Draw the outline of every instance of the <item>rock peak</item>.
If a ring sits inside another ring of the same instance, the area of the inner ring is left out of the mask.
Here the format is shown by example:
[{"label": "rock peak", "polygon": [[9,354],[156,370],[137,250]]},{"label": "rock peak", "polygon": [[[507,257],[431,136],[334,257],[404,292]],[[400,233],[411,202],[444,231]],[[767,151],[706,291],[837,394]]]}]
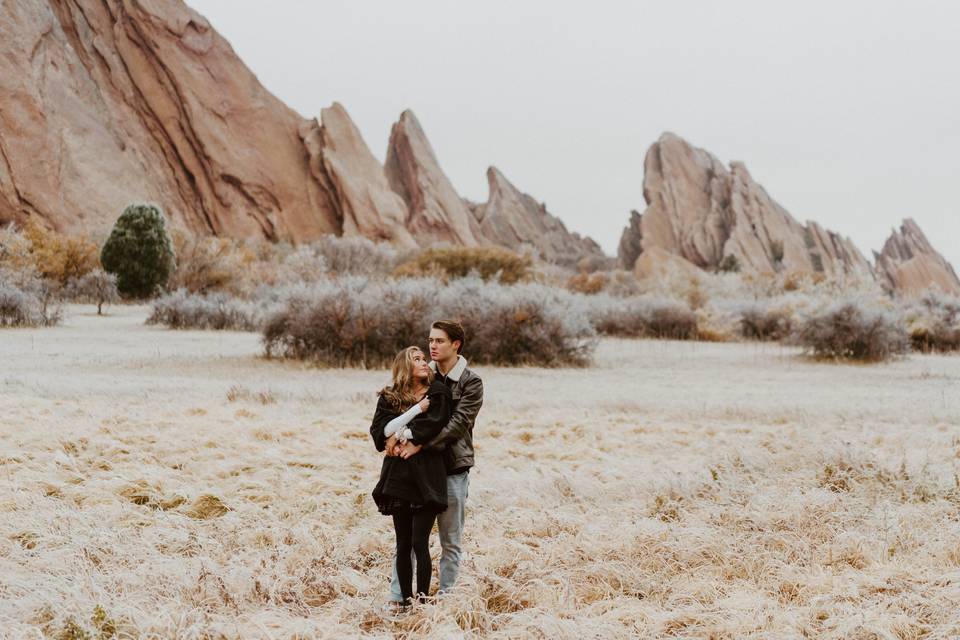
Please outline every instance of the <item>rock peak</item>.
[{"label": "rock peak", "polygon": [[709,152],[695,147],[675,134],[666,131],[648,150],[644,163],[643,189],[647,208],[638,220],[631,220],[621,239],[620,263],[629,268],[639,255],[655,247],[676,255],[701,268],[714,270],[731,261],[747,271],[762,273],[788,271],[851,274],[872,278],[872,272],[868,262],[850,241],[814,225],[802,225],[753,180],[744,162],[731,162],[728,168]]},{"label": "rock peak", "polygon": [[894,229],[879,253],[875,252],[876,270],[882,284],[888,291],[910,295],[918,295],[930,287],[952,295],[960,295],[960,280],[952,266],[940,253],[935,250],[916,222],[911,218],[905,218],[902,223],[899,230]]}]

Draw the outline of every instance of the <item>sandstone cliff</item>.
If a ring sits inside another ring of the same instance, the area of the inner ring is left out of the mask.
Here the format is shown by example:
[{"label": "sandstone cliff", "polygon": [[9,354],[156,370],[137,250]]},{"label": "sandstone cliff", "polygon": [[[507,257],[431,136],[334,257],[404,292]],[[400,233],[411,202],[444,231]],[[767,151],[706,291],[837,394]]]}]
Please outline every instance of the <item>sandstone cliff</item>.
[{"label": "sandstone cliff", "polygon": [[334,209],[320,185],[313,179],[298,131],[304,120],[265,90],[205,19],[179,1],[54,0],[0,3],[0,90],[5,106],[0,112],[0,221],[37,216],[53,227],[69,231],[101,231],[109,228],[127,203],[139,200],[157,201],[168,211],[174,225],[202,233],[303,240],[343,231]]},{"label": "sandstone cliff", "polygon": [[888,290],[902,294],[913,295],[921,293],[928,288],[934,288],[953,295],[960,295],[960,280],[949,262],[935,250],[914,220],[906,218],[898,231],[894,230],[879,253],[874,252],[877,273],[883,286]]}]

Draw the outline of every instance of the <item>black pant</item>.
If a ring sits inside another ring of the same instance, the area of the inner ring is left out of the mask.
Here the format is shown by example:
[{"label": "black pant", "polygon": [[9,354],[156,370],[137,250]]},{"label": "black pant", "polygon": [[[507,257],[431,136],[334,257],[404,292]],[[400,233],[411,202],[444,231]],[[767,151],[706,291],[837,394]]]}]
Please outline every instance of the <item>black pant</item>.
[{"label": "black pant", "polygon": [[411,548],[416,556],[417,574],[417,593],[424,596],[428,595],[432,569],[429,547],[429,537],[436,517],[435,513],[428,511],[413,511],[393,514],[396,536],[396,555],[397,574],[401,589],[402,598],[405,602],[413,596],[412,588],[413,572],[411,558]]}]

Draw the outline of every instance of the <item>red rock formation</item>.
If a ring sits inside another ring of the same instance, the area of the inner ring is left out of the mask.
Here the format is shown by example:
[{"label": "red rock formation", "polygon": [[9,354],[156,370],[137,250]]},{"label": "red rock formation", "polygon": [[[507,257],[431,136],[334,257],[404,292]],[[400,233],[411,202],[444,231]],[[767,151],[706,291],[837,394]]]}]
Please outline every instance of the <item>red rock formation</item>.
[{"label": "red rock formation", "polygon": [[733,162],[727,170],[716,157],[667,132],[649,150],[645,159],[644,196],[648,206],[638,221],[632,219],[621,240],[621,262],[626,263],[636,259],[628,249],[639,245],[642,252],[656,247],[680,256],[703,269],[717,269],[727,256],[734,256],[743,270],[764,273],[788,271],[846,274],[867,278],[872,278],[870,265],[849,239],[824,230],[814,223],[800,224],[756,183],[742,163]]},{"label": "red rock formation", "polygon": [[154,201],[165,210],[173,225],[196,233],[308,241],[324,234],[358,234],[408,247],[439,242],[470,246],[493,242],[516,248],[525,243],[535,245],[546,258],[572,263],[584,256],[603,256],[594,242],[569,233],[560,222],[502,178],[491,178],[491,202],[478,206],[493,235],[482,232],[480,220],[449,183],[415,116],[405,111],[392,130],[386,169],[377,162],[341,105],[323,110],[320,120],[302,118],[269,93],[203,17],[178,0],[41,0],[0,4],[0,223],[34,217],[61,231],[106,233],[129,202]]},{"label": "red rock formation", "polygon": [[960,280],[949,262],[935,250],[914,220],[909,218],[904,220],[898,232],[894,230],[879,253],[874,252],[877,273],[883,286],[893,292],[910,295],[920,294],[929,288],[938,289],[945,293],[960,296]]},{"label": "red rock formation", "polygon": [[393,190],[402,196],[410,212],[408,229],[421,244],[429,244],[438,242],[456,245],[473,246],[482,243],[479,225],[466,204],[459,196],[440,166],[436,156],[420,124],[412,111],[406,110],[392,127],[385,166],[386,175]]},{"label": "red rock formation", "polygon": [[343,107],[336,103],[321,111],[321,124],[314,119],[301,127],[301,136],[310,156],[310,167],[313,176],[322,187],[333,204],[343,235],[362,235],[375,240],[386,241],[410,248],[418,245],[407,229],[408,209],[402,198],[390,188],[383,168],[367,147],[359,131]]},{"label": "red rock formation", "polygon": [[175,225],[195,231],[237,236],[287,237],[302,240],[342,231],[333,208],[319,184],[313,180],[298,130],[304,120],[265,90],[204,18],[178,1],[54,0],[47,2],[7,2],[0,4],[0,93],[4,98],[0,117],[0,221],[38,216],[57,229],[99,231],[109,228],[127,203],[145,200],[160,202]]},{"label": "red rock formation", "polygon": [[490,167],[487,172],[489,195],[487,202],[472,208],[484,237],[489,242],[515,250],[521,250],[525,245],[533,247],[543,260],[567,266],[575,266],[585,259],[602,261],[606,258],[599,246],[593,240],[568,231],[563,223],[548,212],[543,204],[538,202],[532,197],[520,191],[495,167]]}]

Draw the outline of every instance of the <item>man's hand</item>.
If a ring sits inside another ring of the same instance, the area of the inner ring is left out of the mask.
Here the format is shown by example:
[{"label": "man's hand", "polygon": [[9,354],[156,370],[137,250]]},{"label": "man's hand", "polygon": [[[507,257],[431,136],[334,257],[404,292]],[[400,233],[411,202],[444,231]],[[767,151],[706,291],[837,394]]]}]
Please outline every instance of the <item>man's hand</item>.
[{"label": "man's hand", "polygon": [[398,455],[398,451],[396,450],[396,446],[398,442],[397,433],[389,437],[386,442],[385,448],[386,456],[393,457]]},{"label": "man's hand", "polygon": [[415,455],[422,449],[422,445],[416,445],[408,441],[403,444],[399,454],[401,458],[408,459],[414,455]]}]

